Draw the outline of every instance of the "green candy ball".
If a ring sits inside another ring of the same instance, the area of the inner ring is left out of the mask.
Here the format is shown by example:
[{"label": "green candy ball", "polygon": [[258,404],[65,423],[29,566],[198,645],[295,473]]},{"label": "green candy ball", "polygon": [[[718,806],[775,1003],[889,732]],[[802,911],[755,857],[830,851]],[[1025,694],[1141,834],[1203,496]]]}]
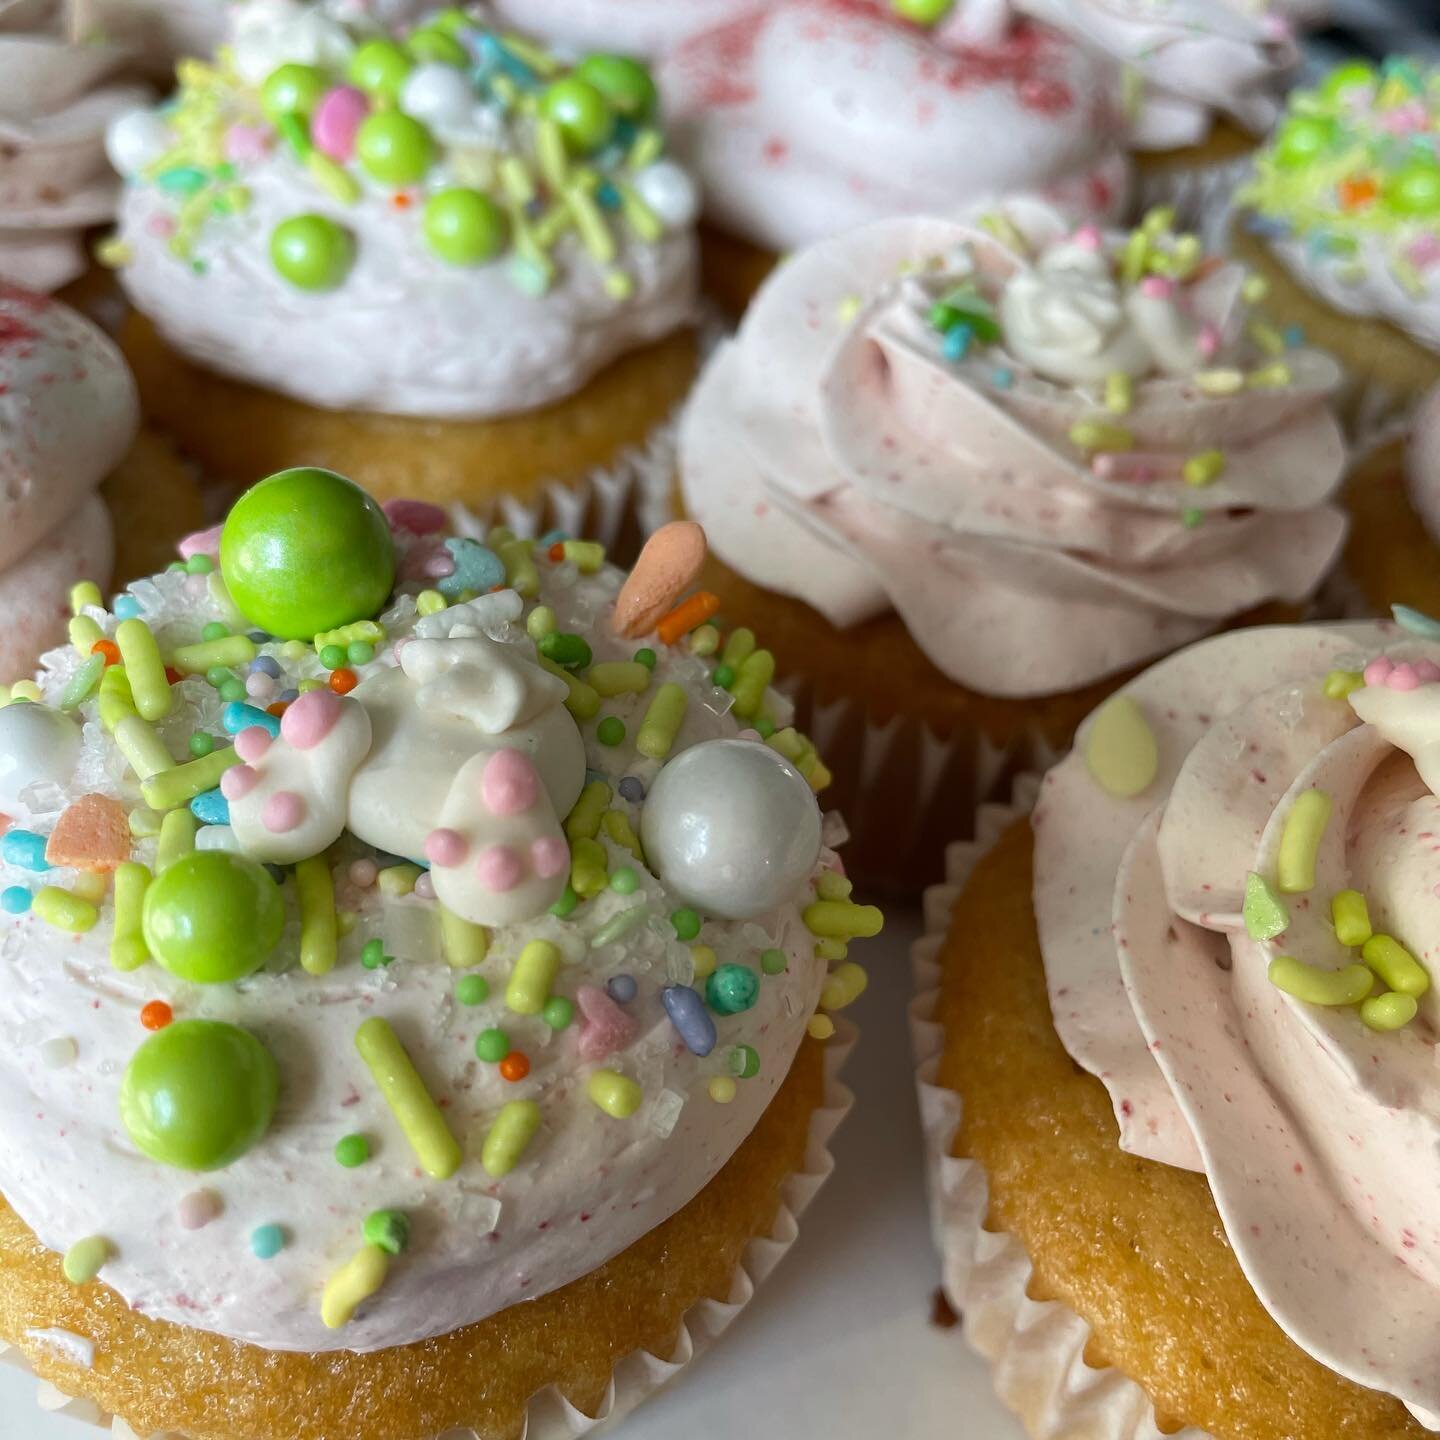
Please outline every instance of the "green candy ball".
[{"label": "green candy ball", "polygon": [[569,148],[577,153],[590,153],[602,147],[614,132],[615,115],[602,92],[594,85],[576,77],[572,76],[554,82],[545,90],[540,101],[540,113],[557,124]]},{"label": "green candy ball", "polygon": [[464,33],[475,28],[475,23],[463,8],[451,6],[437,11],[430,18],[429,23],[432,28],[439,28],[450,34]]},{"label": "green candy ball", "polygon": [[1394,214],[1415,218],[1428,217],[1440,213],[1440,166],[1433,161],[1413,160],[1389,177],[1384,184],[1383,196],[1386,207]]},{"label": "green candy ball", "polygon": [[360,164],[372,178],[385,185],[402,186],[417,182],[425,176],[434,161],[435,147],[429,131],[422,123],[410,116],[397,111],[380,111],[370,115],[362,122],[356,135],[355,152]]},{"label": "green candy ball", "polygon": [[121,1120],[134,1144],[153,1160],[187,1171],[212,1171],[228,1166],[259,1142],[270,1125],[280,1086],[274,1058],[252,1034],[228,1023],[209,1020],[182,1020],[168,1026],[148,1039],[133,1056],[123,1076],[120,1095]]},{"label": "green candy ball", "polygon": [[221,572],[232,600],[251,624],[283,640],[312,640],[317,633],[373,617],[384,608],[394,584],[395,552],[388,522],[377,503],[355,484],[332,471],[298,467],[269,476],[240,497],[224,523],[220,550]]},{"label": "green candy ball", "polygon": [[1375,87],[1378,83],[1378,76],[1374,67],[1362,61],[1352,61],[1338,66],[1327,75],[1320,87],[1320,93],[1327,101],[1338,101],[1346,92],[1355,89]]},{"label": "green candy ball", "polygon": [[282,221],[270,234],[270,257],[275,270],[292,285],[302,290],[321,291],[334,289],[343,282],[353,262],[353,243],[348,232],[334,221],[318,214],[304,214]]},{"label": "green candy ball", "polygon": [[373,39],[361,44],[352,55],[347,77],[353,84],[373,97],[391,101],[396,100],[405,81],[414,66],[414,62],[401,45],[386,39]]},{"label": "green candy ball", "polygon": [[249,858],[224,851],[193,851],[166,867],[147,888],[142,911],[143,934],[151,955],[168,971],[186,981],[203,984],[234,982],[251,974],[261,966],[279,940],[284,921],[284,904],[278,887],[261,865]]},{"label": "green candy ball", "polygon": [[1280,127],[1275,143],[1276,160],[1283,168],[1298,169],[1306,167],[1331,147],[1336,137],[1337,129],[1333,118],[1317,116],[1293,116]]},{"label": "green candy ball", "polygon": [[575,77],[591,85],[603,96],[618,115],[633,120],[645,120],[654,110],[659,96],[648,67],[633,59],[617,54],[593,54],[584,58],[573,72]]},{"label": "green candy ball", "polygon": [[473,189],[458,187],[437,192],[428,199],[425,206],[422,225],[424,236],[431,249],[443,260],[454,265],[474,265],[486,262],[500,253],[506,241],[507,224],[504,212],[488,195]]},{"label": "green candy ball", "polygon": [[441,63],[464,68],[469,62],[469,56],[463,45],[444,29],[433,25],[413,32],[407,39],[407,48],[411,56],[419,63]]},{"label": "green candy ball", "polygon": [[737,964],[726,964],[718,967],[709,977],[706,983],[706,1000],[711,1009],[722,1015],[733,1015],[748,1010],[755,1004],[760,986],[758,977],[749,967]]},{"label": "green candy ball", "polygon": [[892,10],[900,17],[918,25],[931,26],[936,24],[946,16],[953,6],[954,0],[891,0]]},{"label": "green candy ball", "polygon": [[285,115],[308,117],[330,86],[327,77],[315,66],[297,63],[288,63],[280,66],[270,73],[263,83],[261,91],[261,104],[266,115],[273,121]]}]

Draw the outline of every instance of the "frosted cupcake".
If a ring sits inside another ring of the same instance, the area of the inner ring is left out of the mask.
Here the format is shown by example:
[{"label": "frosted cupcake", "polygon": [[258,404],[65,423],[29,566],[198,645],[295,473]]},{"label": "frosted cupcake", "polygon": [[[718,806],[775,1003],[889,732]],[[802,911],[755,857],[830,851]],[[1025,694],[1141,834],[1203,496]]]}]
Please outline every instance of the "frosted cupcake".
[{"label": "frosted cupcake", "polygon": [[65,0],[9,0],[0,6],[0,89],[5,114],[0,126],[0,279],[41,291],[56,290],[86,270],[85,230],[113,218],[118,187],[103,154],[105,129],[110,119],[146,100],[145,92],[118,77],[133,55],[122,46],[100,40],[89,30],[85,6]]},{"label": "frosted cupcake", "polygon": [[291,1440],[300,1403],[314,1440],[412,1440],[464,1430],[495,1439],[563,1419],[574,1434],[623,1413],[676,1369],[751,1292],[746,1246],[763,1235],[783,1247],[828,1161],[822,1142],[838,1116],[822,1044],[865,980],[846,943],[880,928],[879,912],[854,902],[833,851],[782,700],[759,681],[731,701],[687,641],[706,605],[688,594],[704,545],[693,525],[662,530],[627,578],[589,541],[534,547],[495,531],[488,546],[446,534],[435,506],[376,503],[334,473],[301,469],[270,478],[242,497],[219,532],[193,540],[190,573],[162,573],[81,616],[102,639],[46,656],[37,703],[0,710],[6,836],[0,855],[7,937],[29,998],[3,1019],[5,1093],[44,1098],[0,1110],[0,1333],[45,1377],[140,1431]]},{"label": "frosted cupcake", "polygon": [[1239,197],[1245,206],[1233,233],[1238,252],[1271,279],[1275,309],[1341,358],[1360,384],[1360,420],[1373,419],[1381,406],[1411,406],[1440,375],[1440,164],[1433,150],[1437,130],[1434,67],[1394,58],[1377,67],[1355,61],[1333,70],[1318,88],[1294,92],[1286,116],[1256,160],[1256,176]]},{"label": "frosted cupcake", "polygon": [[701,182],[714,237],[706,254],[706,288],[739,310],[780,254],[868,221],[972,206],[1003,193],[1043,192],[1089,218],[1115,218],[1125,202],[1129,176],[1120,71],[1104,57],[1047,28],[1023,21],[980,43],[968,38],[956,14],[933,26],[911,25],[881,0],[782,0],[700,33],[671,53],[658,72],[678,150]]},{"label": "frosted cupcake", "polygon": [[484,511],[507,503],[513,522],[539,534],[553,522],[576,531],[588,510],[613,533],[637,484],[655,470],[654,444],[696,369],[694,193],[683,171],[664,158],[650,77],[638,64],[602,56],[568,71],[535,46],[506,38],[455,11],[434,15],[400,41],[285,0],[251,0],[236,7],[232,45],[217,65],[182,64],[178,95],[163,110],[130,116],[111,130],[110,153],[128,180],[112,258],[140,315],[124,337],[147,408],[213,476],[236,481],[301,458],[343,468],[381,497],[413,495]]},{"label": "frosted cupcake", "polygon": [[1257,629],[1214,638],[1155,666],[1106,703],[1081,730],[1075,753],[1044,778],[1032,821],[1013,820],[982,859],[956,851],[954,913],[940,924],[938,1025],[921,1032],[934,1057],[924,1073],[947,1288],[985,1354],[1004,1361],[996,1382],[1035,1435],[1087,1434],[1102,1440],[1153,1432],[1295,1440],[1350,1434],[1416,1440],[1440,1426],[1440,1387],[1425,1355],[1438,1305],[1427,1137],[1434,1112],[1436,905],[1432,827],[1437,805],[1433,710],[1440,695],[1440,646],[1387,624]]},{"label": "frosted cupcake", "polygon": [[[681,490],[685,509],[707,528],[714,557],[709,582],[732,622],[761,625],[782,666],[800,677],[841,783],[847,813],[861,815],[861,853],[916,879],[928,864],[917,848],[984,797],[1005,766],[1062,745],[1114,676],[1273,601],[1300,605],[1331,569],[1345,526],[1333,500],[1346,452],[1330,403],[1340,370],[1324,353],[1287,350],[1248,302],[1245,272],[1167,229],[1161,215],[1130,235],[1071,226],[1047,206],[1014,205],[986,229],[944,220],[886,221],[800,252],[777,271],[701,380],[681,428]],[[902,817],[915,844],[895,847],[893,827],[871,823],[877,813]],[[878,832],[889,849],[863,847]]]}]

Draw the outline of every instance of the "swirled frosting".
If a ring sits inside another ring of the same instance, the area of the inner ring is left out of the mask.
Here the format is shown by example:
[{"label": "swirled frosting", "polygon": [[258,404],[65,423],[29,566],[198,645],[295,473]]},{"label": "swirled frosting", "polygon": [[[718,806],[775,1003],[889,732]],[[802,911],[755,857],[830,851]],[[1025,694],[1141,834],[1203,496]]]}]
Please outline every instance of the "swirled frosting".
[{"label": "swirled frosting", "polygon": [[84,271],[87,261],[82,238],[85,229],[113,217],[118,187],[106,164],[103,141],[109,119],[146,99],[145,92],[116,78],[130,56],[126,49],[88,33],[82,6],[62,0],[4,0],[0,5],[0,278],[41,291],[55,290]]},{"label": "swirled frosting", "polygon": [[[102,1279],[144,1314],[279,1350],[376,1350],[446,1332],[588,1273],[685,1204],[719,1171],[771,1100],[814,1016],[828,972],[802,911],[816,896],[843,893],[807,782],[738,720],[700,655],[658,642],[651,675],[609,625],[623,575],[581,548],[582,574],[563,546],[537,548],[531,598],[500,586],[465,601],[479,567],[500,564],[488,547],[444,535],[434,506],[393,508],[400,582],[365,651],[348,653],[354,685],[341,701],[315,646],[262,639],[246,680],[248,717],[198,673],[177,681],[155,734],[174,756],[200,754],[192,734],[212,736],[212,757],[236,734],[229,781],[195,802],[198,848],[279,856],[313,816],[346,832],[318,861],[333,883],[342,932],[333,969],[314,970],[295,880],[284,878],[285,929],[264,967],[239,983],[191,984],[155,961],[119,969],[116,898],[100,899],[94,928],[72,934],[45,921],[38,888],[79,889],[73,808],[137,814],[120,844],[131,860],[158,867],[154,814],[91,693],[67,712],[27,705],[0,711],[0,800],[12,821],[0,861],[8,1003],[0,1020],[0,1192],[46,1244],[63,1251],[85,1237],[105,1238]],[[121,1123],[121,1076],[144,1038],[140,1009],[167,1004],[174,1019],[231,1021],[259,1039],[278,1063],[280,1102],[267,1134],[224,1168],[197,1175],[147,1157]],[[207,562],[214,534],[189,542],[190,565],[132,585],[116,609],[146,624],[166,657],[211,626],[248,631]],[[459,1148],[453,1175],[427,1175],[358,1050],[357,1028],[378,1017],[392,1025]],[[367,1215],[384,1209],[408,1216],[410,1242],[380,1287],[340,1329],[321,1319],[326,1280],[357,1251]],[[728,843],[744,857],[728,870],[726,920],[675,879],[671,830],[688,816],[705,834],[680,834],[697,865]],[[526,622],[542,605],[558,636],[588,644],[583,670],[541,669]],[[773,839],[734,831],[737,794],[754,794],[757,757],[769,779],[762,804],[789,797]],[[537,1104],[540,1124],[498,1170],[484,1142],[505,1105]],[[522,951],[543,940],[560,956],[545,1008],[515,998]],[[65,648],[46,655],[39,683],[45,706],[56,707],[87,658]],[[487,944],[456,951],[436,893],[489,920]],[[625,678],[598,714],[566,694],[603,663]],[[603,1066],[636,1103],[604,1111],[589,1084]],[[663,685],[674,724],[668,752],[643,726]],[[747,718],[785,726],[786,703],[771,692],[741,706]],[[366,1136],[369,1160],[345,1169],[334,1152],[342,1136]],[[302,820],[284,821],[260,802],[279,781]],[[546,889],[503,877],[500,862],[531,865]],[[478,887],[453,867],[452,849],[468,841]],[[120,617],[94,607],[84,613],[112,638]],[[716,1000],[706,973],[745,982]],[[270,740],[254,716],[285,711]],[[16,894],[35,891],[35,909],[17,914]],[[36,845],[57,863],[37,875]],[[457,598],[436,610],[436,583]],[[46,744],[25,739],[44,717]]]},{"label": "swirled frosting", "polygon": [[601,49],[650,58],[660,57],[688,38],[757,8],[755,0],[491,0],[490,9],[504,22],[559,46],[575,50]]},{"label": "swirled frosting", "polygon": [[[1436,854],[1440,647],[1385,623],[1245,631],[1213,639],[1160,663],[1122,690],[1120,703],[1138,707],[1158,749],[1158,772],[1140,795],[1121,799],[1098,782],[1092,746],[1107,721],[1104,707],[1081,729],[1075,753],[1047,776],[1035,814],[1035,905],[1056,1026],[1070,1054],[1107,1085],[1126,1151],[1206,1173],[1238,1261],[1267,1309],[1298,1345],[1339,1374],[1399,1397],[1430,1429],[1440,1427],[1440,1395],[1428,1339],[1440,1314],[1440,1248],[1432,1218],[1436,1114],[1436,1001],[1427,976],[1439,959]],[[1376,968],[1367,1004],[1316,1004],[1307,981],[1331,982],[1363,959]],[[1407,975],[1390,969],[1365,937],[1402,945],[1410,960]]]},{"label": "swirled frosting", "polygon": [[[693,318],[696,297],[693,188],[683,171],[663,157],[663,137],[644,117],[608,117],[610,139],[594,154],[570,155],[555,121],[537,117],[535,102],[561,71],[542,51],[516,51],[479,21],[432,41],[453,59],[411,64],[397,106],[412,121],[404,136],[423,173],[367,169],[363,133],[377,104],[347,79],[356,48],[375,39],[373,26],[282,0],[249,0],[234,7],[231,47],[216,67],[186,61],[174,103],[111,128],[111,154],[128,178],[113,255],[128,293],[175,347],[214,369],[324,407],[432,417],[485,418],[538,408],[574,393],[616,356],[673,331]],[[285,63],[314,67],[327,88],[308,114],[268,114],[260,101],[264,82]],[[284,225],[301,217],[321,230],[319,270],[282,274],[272,259]],[[434,214],[457,194],[491,220],[463,234],[480,249],[458,254],[433,241]]]},{"label": "swirled frosting", "polygon": [[760,585],[800,597],[842,628],[893,607],[939,669],[986,694],[1020,696],[1066,691],[1186,642],[1262,601],[1309,595],[1333,562],[1345,527],[1330,499],[1344,469],[1345,449],[1328,401],[1340,374],[1330,357],[1298,347],[1271,359],[1280,338],[1249,311],[1244,273],[1151,222],[1130,236],[1072,228],[1046,206],[1015,205],[988,230],[943,220],[886,221],[812,247],[783,265],[750,308],[737,338],[715,357],[690,404],[681,433],[684,499],[724,561]]},{"label": "swirled frosting", "polygon": [[1044,27],[1022,22],[991,43],[971,44],[951,21],[929,32],[901,23],[881,0],[782,0],[700,34],[673,50],[659,71],[678,151],[701,180],[709,213],[722,226],[780,252],[882,217],[928,213],[1021,191],[1045,193],[1087,216],[1114,217],[1124,203],[1128,180],[1119,70],[1105,58]]},{"label": "swirled frosting", "polygon": [[1357,61],[1337,68],[1317,88],[1292,91],[1286,114],[1268,145],[1256,155],[1254,179],[1238,193],[1245,225],[1263,237],[1294,276],[1327,303],[1348,314],[1385,319],[1431,347],[1440,347],[1440,165],[1435,154],[1440,125],[1434,66],[1395,57],[1377,68]]}]

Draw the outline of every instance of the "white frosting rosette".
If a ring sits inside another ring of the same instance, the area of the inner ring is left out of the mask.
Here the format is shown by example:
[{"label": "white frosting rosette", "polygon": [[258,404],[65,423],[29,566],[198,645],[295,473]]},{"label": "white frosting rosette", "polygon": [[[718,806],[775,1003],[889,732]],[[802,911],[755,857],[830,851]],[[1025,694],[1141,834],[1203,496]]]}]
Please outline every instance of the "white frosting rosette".
[{"label": "white frosting rosette", "polygon": [[116,78],[131,57],[129,51],[104,39],[88,6],[68,0],[0,0],[0,278],[41,291],[57,289],[85,269],[84,230],[114,216],[118,186],[106,163],[103,140],[108,121],[145,99],[145,92]]},{"label": "white frosting rosette", "polygon": [[717,556],[759,585],[801,598],[842,629],[894,608],[933,663],[955,680],[989,695],[1022,696],[1065,692],[1186,642],[1266,600],[1306,598],[1326,575],[1342,540],[1345,522],[1331,500],[1345,465],[1345,447],[1329,402],[1341,373],[1329,356],[1295,347],[1276,360],[1252,338],[1280,339],[1249,314],[1240,267],[1202,256],[1197,242],[1148,226],[1127,237],[1071,227],[1047,207],[1024,205],[986,229],[940,220],[887,221],[815,246],[783,265],[753,304],[735,341],[719,352],[694,395],[681,430],[682,480],[687,510],[705,525]]}]

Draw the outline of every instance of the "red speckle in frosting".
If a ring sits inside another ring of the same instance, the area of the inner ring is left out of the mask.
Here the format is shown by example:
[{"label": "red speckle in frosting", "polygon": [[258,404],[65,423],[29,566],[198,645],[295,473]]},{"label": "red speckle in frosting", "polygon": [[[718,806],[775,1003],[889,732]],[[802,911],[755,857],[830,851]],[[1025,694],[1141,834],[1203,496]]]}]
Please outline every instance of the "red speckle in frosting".
[{"label": "red speckle in frosting", "polygon": [[784,163],[788,156],[789,147],[786,141],[777,136],[773,136],[765,142],[762,151],[763,160],[769,165],[778,166]]},{"label": "red speckle in frosting", "polygon": [[10,345],[36,341],[39,337],[38,331],[23,320],[13,315],[0,313],[0,346]]},{"label": "red speckle in frosting", "polygon": [[1133,1105],[1131,1101],[1127,1099],[1123,1099],[1120,1103],[1120,1113],[1127,1118],[1133,1115]]}]

